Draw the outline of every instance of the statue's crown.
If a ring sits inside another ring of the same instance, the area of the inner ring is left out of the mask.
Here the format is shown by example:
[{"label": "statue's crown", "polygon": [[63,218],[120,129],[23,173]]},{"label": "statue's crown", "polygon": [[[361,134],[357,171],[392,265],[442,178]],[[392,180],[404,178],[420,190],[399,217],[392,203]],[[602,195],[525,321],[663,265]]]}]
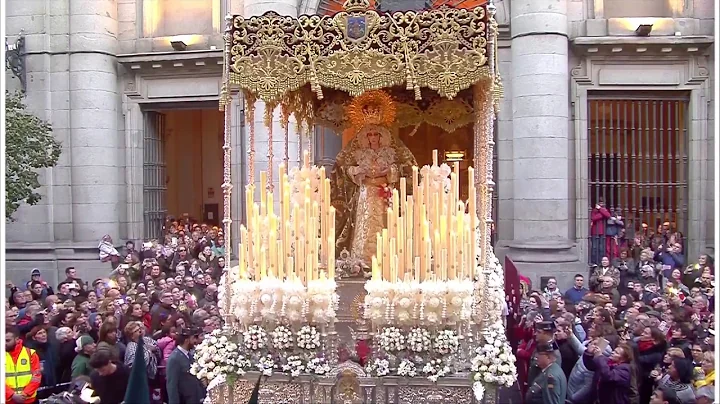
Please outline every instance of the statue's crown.
[{"label": "statue's crown", "polygon": [[369,0],[347,0],[343,3],[343,7],[346,12],[365,12],[370,8],[370,4]]}]

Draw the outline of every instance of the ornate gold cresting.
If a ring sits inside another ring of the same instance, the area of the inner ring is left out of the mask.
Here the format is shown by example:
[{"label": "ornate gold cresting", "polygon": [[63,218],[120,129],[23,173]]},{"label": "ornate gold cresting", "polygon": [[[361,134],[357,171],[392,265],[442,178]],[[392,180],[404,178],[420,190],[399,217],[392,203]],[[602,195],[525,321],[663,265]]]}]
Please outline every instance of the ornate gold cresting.
[{"label": "ornate gold cresting", "polygon": [[323,99],[323,87],[341,90],[354,97],[370,90],[403,85],[419,99],[423,86],[436,91],[442,97],[452,99],[462,90],[470,87],[476,82],[492,79],[487,52],[488,17],[484,6],[470,10],[445,7],[418,12],[411,11],[384,15],[368,9],[367,0],[347,0],[345,11],[332,16],[305,15],[295,19],[271,12],[261,16],[246,18],[237,15],[233,19],[231,58],[230,85],[255,94],[257,98],[271,105],[282,103],[287,94],[309,85],[316,98]]}]

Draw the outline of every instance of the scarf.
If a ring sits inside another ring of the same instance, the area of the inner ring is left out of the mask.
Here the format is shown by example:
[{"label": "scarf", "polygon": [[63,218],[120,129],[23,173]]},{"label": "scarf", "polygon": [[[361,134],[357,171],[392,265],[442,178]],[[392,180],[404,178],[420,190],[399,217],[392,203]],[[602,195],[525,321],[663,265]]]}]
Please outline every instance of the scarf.
[{"label": "scarf", "polygon": [[715,370],[713,370],[707,374],[704,379],[696,381],[695,384],[695,388],[697,389],[702,387],[711,385],[714,386],[715,382]]},{"label": "scarf", "polygon": [[638,347],[641,352],[646,351],[651,349],[655,346],[655,342],[651,340],[641,340],[639,341],[638,342]]}]

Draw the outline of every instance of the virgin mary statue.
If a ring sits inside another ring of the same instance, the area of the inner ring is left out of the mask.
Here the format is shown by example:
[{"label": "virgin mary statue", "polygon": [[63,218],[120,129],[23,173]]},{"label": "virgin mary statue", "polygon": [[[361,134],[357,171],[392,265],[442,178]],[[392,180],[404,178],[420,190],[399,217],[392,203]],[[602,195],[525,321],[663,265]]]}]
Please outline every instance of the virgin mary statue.
[{"label": "virgin mary statue", "polygon": [[382,231],[386,226],[387,211],[392,190],[396,187],[401,177],[411,177],[412,167],[418,164],[411,152],[391,130],[395,119],[395,107],[392,98],[384,91],[369,91],[354,99],[345,110],[349,124],[348,129],[354,136],[337,156],[336,161],[331,173],[332,189],[331,200],[336,209],[337,251],[345,249],[350,252],[350,257],[359,261],[363,268],[368,268],[372,257],[376,251],[377,233]]}]

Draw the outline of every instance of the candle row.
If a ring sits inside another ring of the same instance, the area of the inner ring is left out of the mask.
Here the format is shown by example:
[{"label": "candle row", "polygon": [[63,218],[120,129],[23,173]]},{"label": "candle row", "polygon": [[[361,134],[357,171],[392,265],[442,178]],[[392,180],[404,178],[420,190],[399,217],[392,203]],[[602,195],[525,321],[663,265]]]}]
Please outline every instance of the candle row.
[{"label": "candle row", "polygon": [[[387,227],[377,234],[377,250],[372,259],[372,279],[394,282],[424,281],[433,277],[437,280],[472,279],[476,263],[476,243],[475,234],[477,223],[474,176],[473,168],[468,169],[468,182],[469,198],[466,211],[466,204],[460,200],[459,173],[459,163],[454,163],[454,170],[450,174],[450,188],[447,192],[443,190],[443,183],[447,178],[432,178],[441,172],[437,157],[437,150],[433,150],[433,166],[426,166],[421,170],[416,167],[412,167],[412,195],[407,195],[406,178],[400,178],[399,189],[393,189],[392,200],[387,211]],[[431,186],[431,181],[439,181],[440,186]],[[419,180],[420,171],[424,172],[421,184]]]},{"label": "candle row", "polygon": [[[325,168],[310,165],[308,152],[305,151],[304,163],[293,176],[292,183],[283,163],[279,167],[279,179],[280,211],[277,215],[274,210],[274,195],[273,191],[261,192],[260,204],[254,203],[255,187],[252,183],[246,186],[246,225],[241,226],[241,242],[238,249],[239,255],[240,276],[247,279],[252,273],[257,281],[271,276],[280,280],[289,279],[298,279],[307,286],[309,281],[326,278],[335,279],[335,209],[330,202],[330,181],[325,175]],[[261,172],[261,189],[265,189],[266,173]]]}]

